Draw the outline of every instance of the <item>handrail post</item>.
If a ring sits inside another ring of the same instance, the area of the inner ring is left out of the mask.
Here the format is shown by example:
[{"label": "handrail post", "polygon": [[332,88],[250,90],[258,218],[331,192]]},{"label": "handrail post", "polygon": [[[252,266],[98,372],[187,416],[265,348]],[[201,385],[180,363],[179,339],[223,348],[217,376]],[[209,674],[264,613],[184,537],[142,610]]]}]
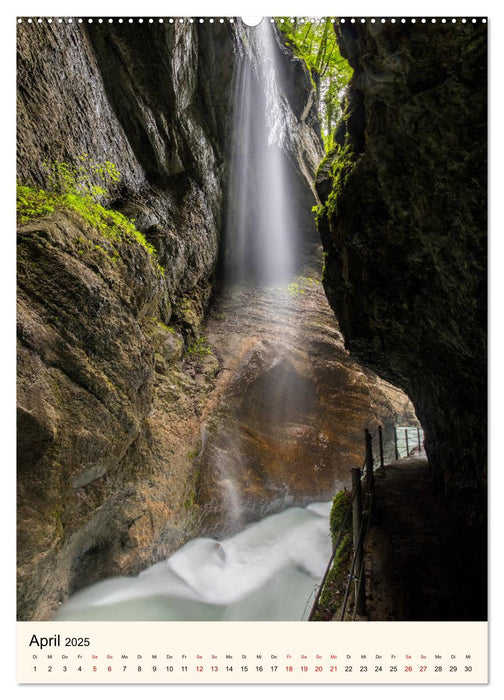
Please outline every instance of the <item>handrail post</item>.
[{"label": "handrail post", "polygon": [[417,431],[418,443],[419,455],[421,452],[421,444],[420,433],[420,429],[417,425]]},{"label": "handrail post", "polygon": [[383,437],[383,429],[381,425],[379,425],[378,429],[379,437],[379,441],[380,461],[380,465],[383,469],[384,465],[384,458]]},{"label": "handrail post", "polygon": [[394,426],[394,439],[395,455],[395,459],[398,460],[399,460],[398,442],[397,439],[397,428],[398,427]]},{"label": "handrail post", "polygon": [[366,453],[366,475],[368,491],[370,493],[372,492],[374,483],[374,467],[372,449],[372,439],[371,435],[367,429],[365,429]]},{"label": "handrail post", "polygon": [[355,596],[356,602],[356,613],[359,615],[365,615],[365,589],[363,585],[363,548],[360,542],[362,523],[362,503],[361,480],[361,472],[359,468],[352,468],[352,494],[353,504],[352,508],[353,520],[353,543],[355,555],[355,571],[357,572]]},{"label": "handrail post", "polygon": [[409,449],[408,434],[408,430],[406,427],[404,431],[405,433],[405,437],[406,449],[407,457],[409,457]]}]

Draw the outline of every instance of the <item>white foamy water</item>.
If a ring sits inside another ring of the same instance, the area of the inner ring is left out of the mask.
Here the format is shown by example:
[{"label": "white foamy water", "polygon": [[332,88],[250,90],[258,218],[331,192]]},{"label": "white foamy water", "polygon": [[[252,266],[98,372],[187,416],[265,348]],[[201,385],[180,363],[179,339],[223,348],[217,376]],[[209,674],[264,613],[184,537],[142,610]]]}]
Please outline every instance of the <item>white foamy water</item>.
[{"label": "white foamy water", "polygon": [[76,593],[60,609],[54,620],[301,620],[307,616],[315,587],[319,584],[330,555],[331,546],[328,521],[331,503],[317,503],[304,508],[294,507],[251,524],[238,534],[223,541],[200,537],[189,542],[166,560],[147,569],[136,577],[118,577],[101,582]]}]

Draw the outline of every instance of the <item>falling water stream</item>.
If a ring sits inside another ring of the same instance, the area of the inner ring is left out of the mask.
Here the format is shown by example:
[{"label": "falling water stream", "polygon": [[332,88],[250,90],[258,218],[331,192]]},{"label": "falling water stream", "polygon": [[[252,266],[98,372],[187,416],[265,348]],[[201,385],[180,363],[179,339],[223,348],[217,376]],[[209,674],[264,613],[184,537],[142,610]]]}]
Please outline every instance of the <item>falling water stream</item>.
[{"label": "falling water stream", "polygon": [[[259,288],[263,302],[271,306],[277,328],[278,337],[285,336],[289,323],[284,291],[295,278],[299,256],[299,238],[296,224],[289,205],[291,181],[287,156],[292,112],[278,84],[278,49],[273,28],[268,18],[264,18],[256,27],[241,26],[241,53],[238,57],[233,82],[233,118],[229,186],[225,226],[225,241],[224,282],[229,298],[235,293],[236,287],[248,289],[251,299]],[[226,507],[225,519],[231,530],[242,524],[243,506],[239,484],[242,467],[240,458],[236,458],[241,437],[238,430],[233,436],[234,448],[232,459],[225,449],[216,454],[213,466]],[[296,393],[284,384],[280,386],[269,386],[263,400],[263,418],[269,417],[271,425],[276,425],[285,411],[285,402]],[[276,360],[283,360],[279,353]]]},{"label": "falling water stream", "polygon": [[245,28],[247,41],[260,61],[254,62],[244,55],[238,62],[234,80],[234,103],[230,182],[226,228],[227,256],[224,274],[228,281],[274,283],[286,282],[293,277],[295,269],[295,225],[288,205],[288,176],[284,150],[288,137],[289,109],[280,93],[276,79],[277,67],[275,40],[271,24],[264,19],[256,28]]},{"label": "falling water stream", "polygon": [[[323,574],[330,553],[329,520],[330,503],[318,503],[304,507],[292,507],[251,524],[226,539],[198,538],[189,542],[166,560],[156,564],[135,577],[123,577],[106,580],[76,593],[59,609],[56,620],[300,620],[307,616],[310,599]],[[233,136],[226,227],[227,251],[224,274],[227,284],[254,284],[266,288],[288,284],[294,277],[297,233],[287,205],[289,183],[284,149],[288,138],[289,111],[276,81],[274,29],[266,18],[255,28],[242,27],[244,44],[252,48],[253,60],[245,49],[235,70],[234,87]],[[230,518],[240,524],[241,499],[228,455],[224,452],[214,468]],[[277,307],[279,334],[282,330],[282,310]],[[270,411],[282,411],[284,407],[272,405]]]}]

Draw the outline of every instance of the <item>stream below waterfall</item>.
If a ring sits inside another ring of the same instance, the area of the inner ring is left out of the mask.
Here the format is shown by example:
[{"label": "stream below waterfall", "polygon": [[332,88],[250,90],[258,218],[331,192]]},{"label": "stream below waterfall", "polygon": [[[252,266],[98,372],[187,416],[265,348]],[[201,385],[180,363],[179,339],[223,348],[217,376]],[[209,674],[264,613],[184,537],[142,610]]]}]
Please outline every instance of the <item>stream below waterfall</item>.
[{"label": "stream below waterfall", "polygon": [[331,553],[331,545],[328,520],[331,506],[329,502],[311,504],[305,508],[293,507],[255,522],[237,534],[221,541],[209,538],[197,538],[187,543],[167,559],[152,566],[135,577],[117,577],[100,582],[74,594],[58,611],[54,620],[90,620],[207,621],[216,620],[237,621],[268,620],[297,621],[306,619],[310,611],[315,589],[320,582]]}]

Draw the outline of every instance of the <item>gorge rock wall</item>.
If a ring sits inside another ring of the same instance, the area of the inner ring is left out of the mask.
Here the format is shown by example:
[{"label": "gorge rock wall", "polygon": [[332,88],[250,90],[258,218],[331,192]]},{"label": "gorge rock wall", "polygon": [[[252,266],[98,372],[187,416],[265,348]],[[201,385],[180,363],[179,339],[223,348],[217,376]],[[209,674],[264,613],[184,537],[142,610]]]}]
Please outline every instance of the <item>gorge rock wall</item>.
[{"label": "gorge rock wall", "polygon": [[[217,261],[219,232],[221,226],[224,165],[233,59],[233,41],[226,27],[212,26],[210,39],[206,30],[202,42],[196,25],[110,25],[105,24],[80,25],[74,24],[19,25],[18,49],[18,179],[25,184],[44,187],[48,181],[44,163],[53,161],[75,163],[84,152],[98,162],[111,161],[121,171],[121,181],[109,189],[114,206],[135,220],[136,225],[157,248],[160,262],[165,268],[166,287],[164,320],[169,321],[174,306],[181,321],[191,328],[191,323],[201,318],[210,289],[209,280]],[[182,298],[190,308],[184,315]]]},{"label": "gorge rock wall", "polygon": [[319,169],[317,187],[324,205],[318,219],[326,256],[324,286],[351,353],[384,378],[403,388],[413,401],[426,435],[425,444],[430,463],[450,504],[472,523],[484,523],[486,510],[486,215],[487,82],[486,24],[455,24],[338,25],[336,31],[342,52],[355,70],[347,92],[345,114],[336,136],[337,148]]},{"label": "gorge rock wall", "polygon": [[[46,619],[68,593],[108,575],[135,572],[182,544],[193,530],[191,515],[184,506],[190,484],[198,392],[203,394],[216,371],[212,366],[197,386],[179,364],[185,347],[196,335],[211,289],[210,280],[216,264],[221,221],[227,100],[232,69],[233,41],[224,28],[215,27],[211,40],[199,40],[196,26],[80,26],[66,23],[18,26],[18,181],[34,186],[47,187],[46,161],[75,163],[86,152],[97,162],[112,161],[122,174],[121,182],[109,189],[113,207],[123,211],[155,246],[165,274],[161,275],[143,247],[133,240],[112,243],[74,214],[62,211],[20,227],[18,234],[18,612],[19,619]],[[228,61],[215,58],[219,51],[227,52]],[[216,96],[209,103],[208,90]]]}]

